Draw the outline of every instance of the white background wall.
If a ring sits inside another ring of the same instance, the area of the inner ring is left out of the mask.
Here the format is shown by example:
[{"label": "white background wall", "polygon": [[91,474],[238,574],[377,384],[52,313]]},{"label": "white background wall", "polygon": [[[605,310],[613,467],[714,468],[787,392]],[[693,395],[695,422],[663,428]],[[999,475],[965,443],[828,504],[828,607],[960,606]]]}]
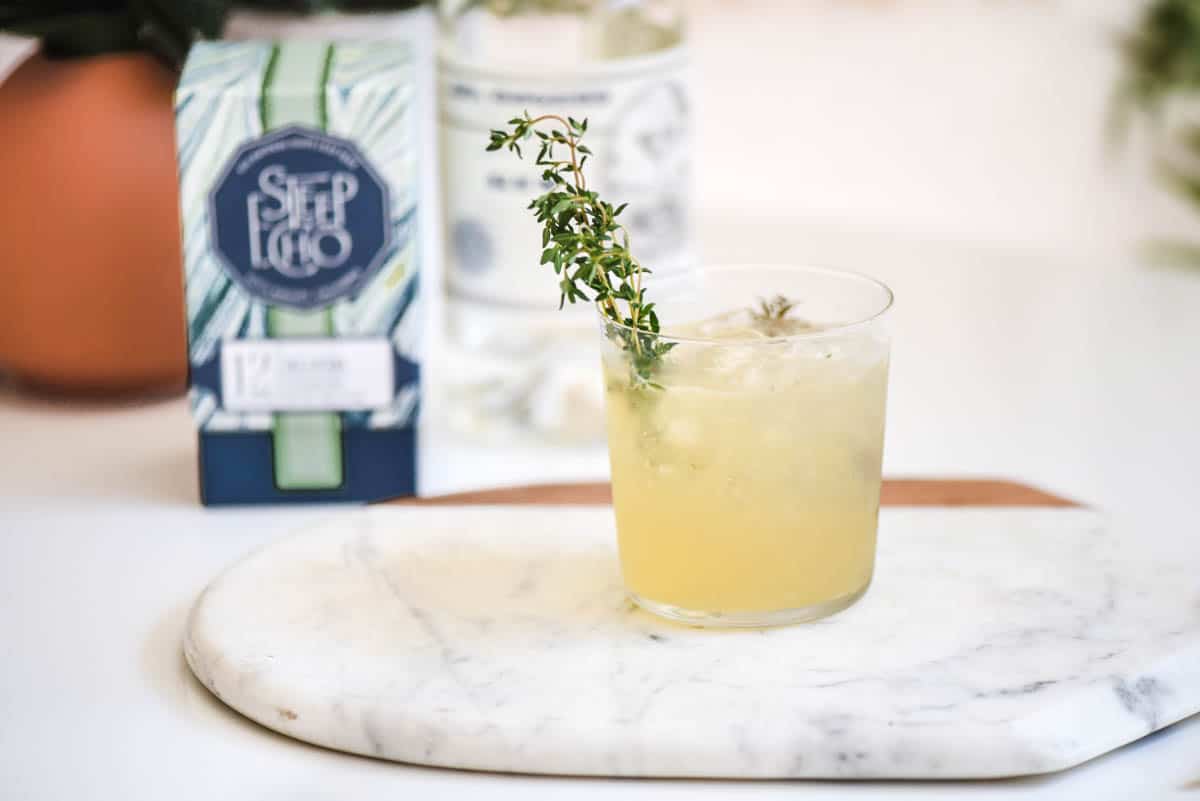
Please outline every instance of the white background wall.
[{"label": "white background wall", "polygon": [[[1104,134],[1119,65],[1114,41],[1142,3],[1128,1],[946,0],[939,2],[772,2],[768,0],[726,0],[697,18],[696,33],[703,84],[701,198],[706,207],[734,210],[748,207],[839,227],[862,227],[930,236],[1019,242],[1106,246],[1151,232],[1200,229],[1200,222],[1148,180],[1144,147],[1113,153]],[[730,61],[741,62],[735,78],[725,67]],[[746,83],[747,72],[762,78]]]},{"label": "white background wall", "polygon": [[[1200,232],[1200,217],[1157,187],[1149,177],[1144,141],[1116,153],[1106,145],[1105,125],[1118,68],[1115,39],[1143,3],[1130,0],[694,0],[694,32],[700,93],[697,204],[707,212],[793,219],[805,227],[931,238],[1108,250],[1152,234]],[[0,41],[0,63],[14,57],[14,43]]]}]

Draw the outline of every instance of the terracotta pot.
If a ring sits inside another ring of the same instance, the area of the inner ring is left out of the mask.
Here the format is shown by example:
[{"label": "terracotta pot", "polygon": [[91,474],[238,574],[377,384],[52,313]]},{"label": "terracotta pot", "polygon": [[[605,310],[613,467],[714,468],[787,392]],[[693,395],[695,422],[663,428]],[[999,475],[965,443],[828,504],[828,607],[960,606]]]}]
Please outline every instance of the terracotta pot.
[{"label": "terracotta pot", "polygon": [[147,55],[121,54],[70,61],[49,61],[35,54],[0,85],[0,316],[0,367],[28,384],[58,391],[120,394],[180,391],[186,384],[186,358],[172,100],[175,76]]}]

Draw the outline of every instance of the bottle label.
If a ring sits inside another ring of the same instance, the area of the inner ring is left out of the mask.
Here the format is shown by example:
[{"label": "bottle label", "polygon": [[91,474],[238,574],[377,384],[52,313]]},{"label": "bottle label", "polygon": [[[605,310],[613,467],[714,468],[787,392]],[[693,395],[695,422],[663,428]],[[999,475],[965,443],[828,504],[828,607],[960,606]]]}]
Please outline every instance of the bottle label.
[{"label": "bottle label", "polygon": [[215,183],[210,198],[211,242],[228,274],[252,296],[270,304],[299,309],[322,308],[363,288],[382,265],[391,239],[390,208],[386,184],[353,143],[297,124],[273,131],[238,148]]},{"label": "bottle label", "polygon": [[446,279],[450,293],[486,302],[545,306],[556,297],[557,278],[549,268],[539,266],[540,231],[527,205],[544,188],[533,160],[538,147],[531,141],[522,161],[507,153],[486,152],[489,131],[528,111],[531,115],[554,114],[590,120],[586,143],[594,153],[587,165],[588,185],[613,204],[630,203],[620,220],[630,232],[634,255],[649,269],[661,274],[685,265],[690,257],[691,232],[689,216],[691,107],[684,46],[654,54],[582,67],[565,76],[547,76],[531,71],[486,69],[443,50],[440,56],[439,93],[446,236]]}]

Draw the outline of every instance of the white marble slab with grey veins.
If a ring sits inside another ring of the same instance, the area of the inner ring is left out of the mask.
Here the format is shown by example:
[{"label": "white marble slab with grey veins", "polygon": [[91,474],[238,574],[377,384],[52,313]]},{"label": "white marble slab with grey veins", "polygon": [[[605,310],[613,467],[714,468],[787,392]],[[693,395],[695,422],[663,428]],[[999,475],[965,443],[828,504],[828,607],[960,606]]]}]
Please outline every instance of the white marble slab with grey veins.
[{"label": "white marble slab with grey veins", "polygon": [[1076,509],[885,509],[875,583],[861,603],[826,621],[782,629],[726,632],[683,628],[632,609],[622,596],[610,510],[602,508],[378,508],[350,512],[257,552],[219,577],[199,599],[189,623],[184,650],[195,675],[225,703],[262,724],[301,741],[380,758],[448,767],[536,773],[690,777],[951,778],[1014,776],[1068,768],[1200,711],[1200,565],[1195,555],[1150,548],[1136,535],[1116,536],[1097,513]]}]

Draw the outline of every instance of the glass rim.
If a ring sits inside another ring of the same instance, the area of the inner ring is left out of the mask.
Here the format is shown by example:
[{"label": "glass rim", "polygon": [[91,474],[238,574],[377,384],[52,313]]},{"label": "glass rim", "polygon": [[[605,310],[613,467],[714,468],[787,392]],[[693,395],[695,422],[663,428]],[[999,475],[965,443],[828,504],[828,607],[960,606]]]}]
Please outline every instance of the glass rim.
[{"label": "glass rim", "polygon": [[[745,346],[819,339],[839,336],[867,326],[883,317],[894,306],[895,294],[888,285],[869,275],[858,271],[827,267],[790,265],[785,263],[767,264],[748,263],[742,264],[727,263],[685,269],[663,277],[661,281],[679,281],[691,275],[743,271],[779,271],[851,279],[882,291],[883,303],[869,314],[848,322],[820,328],[816,330],[756,339],[723,339],[712,337],[688,336],[676,336],[665,331],[652,335],[660,339],[680,343],[725,346]],[[615,321],[605,315],[596,303],[596,312],[605,326],[625,331],[632,335],[639,330],[627,324]],[[660,306],[659,302],[651,300],[656,307]]]}]

